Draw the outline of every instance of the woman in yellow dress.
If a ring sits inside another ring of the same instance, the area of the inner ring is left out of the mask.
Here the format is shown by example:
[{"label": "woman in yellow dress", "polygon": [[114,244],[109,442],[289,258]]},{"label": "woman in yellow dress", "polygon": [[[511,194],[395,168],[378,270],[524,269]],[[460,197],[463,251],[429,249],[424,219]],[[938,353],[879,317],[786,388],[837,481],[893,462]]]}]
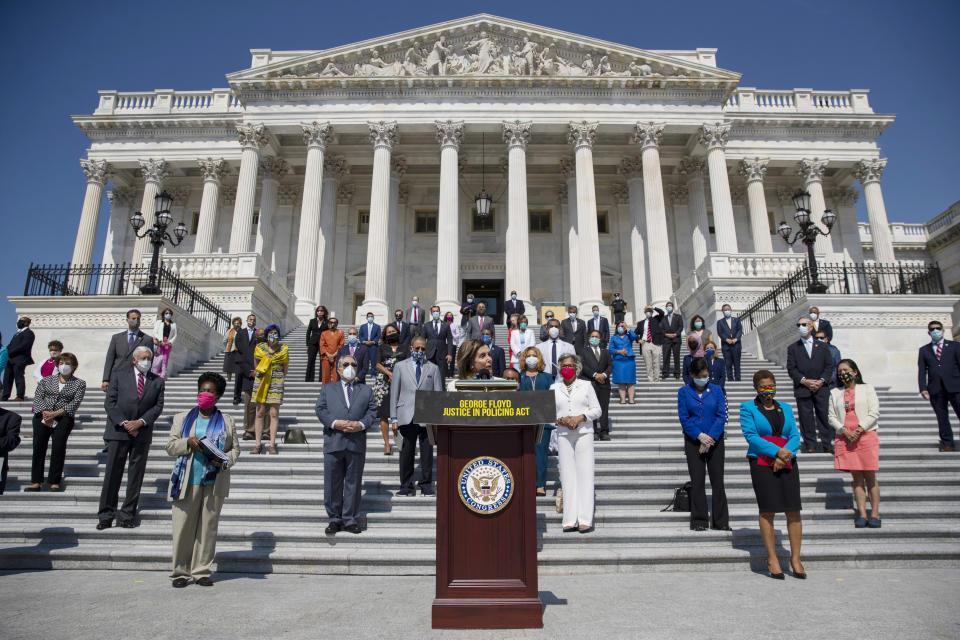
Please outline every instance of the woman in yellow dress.
[{"label": "woman in yellow dress", "polygon": [[254,383],[253,401],[256,408],[254,427],[256,443],[251,453],[262,454],[261,439],[263,432],[265,414],[269,411],[270,419],[268,453],[277,455],[276,442],[279,420],[279,408],[283,401],[285,377],[287,373],[289,361],[288,346],[280,342],[279,328],[275,325],[270,325],[266,331],[266,342],[258,344],[254,353],[256,373]]}]

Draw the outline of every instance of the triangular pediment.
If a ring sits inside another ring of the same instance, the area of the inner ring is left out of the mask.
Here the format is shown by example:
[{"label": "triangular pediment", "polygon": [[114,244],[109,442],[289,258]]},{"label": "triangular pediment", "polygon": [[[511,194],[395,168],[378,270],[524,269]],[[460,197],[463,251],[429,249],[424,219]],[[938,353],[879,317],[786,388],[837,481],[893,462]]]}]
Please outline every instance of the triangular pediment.
[{"label": "triangular pediment", "polygon": [[739,81],[739,74],[668,53],[649,51],[486,14],[473,16],[325,50],[287,54],[276,52],[266,64],[228,75],[233,88],[278,86],[286,88],[380,83],[458,84],[471,82],[525,80],[600,83],[612,86],[693,86],[732,90]]}]

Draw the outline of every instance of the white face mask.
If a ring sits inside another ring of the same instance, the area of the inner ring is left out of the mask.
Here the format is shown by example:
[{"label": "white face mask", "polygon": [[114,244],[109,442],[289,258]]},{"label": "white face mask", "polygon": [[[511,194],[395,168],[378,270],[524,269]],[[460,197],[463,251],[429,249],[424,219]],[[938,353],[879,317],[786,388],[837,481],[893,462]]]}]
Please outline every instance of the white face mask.
[{"label": "white face mask", "polygon": [[172,319],[172,314],[165,314],[163,319],[170,320]]},{"label": "white face mask", "polygon": [[70,364],[61,364],[58,368],[60,374],[64,376],[68,376],[72,374],[73,368]]},{"label": "white face mask", "polygon": [[352,365],[348,365],[342,370],[341,376],[345,381],[350,382],[355,378],[356,374],[356,370]]},{"label": "white face mask", "polygon": [[367,319],[367,323],[372,325],[374,321],[374,318],[372,317],[368,317]]},{"label": "white face mask", "polygon": [[536,356],[528,356],[525,360],[526,366],[530,369],[535,369],[537,366],[539,361]]},{"label": "white face mask", "polygon": [[555,327],[551,327],[548,331],[548,335],[553,339],[556,339],[559,335],[559,329]]},{"label": "white face mask", "polygon": [[143,373],[150,371],[153,362],[149,359],[137,360],[136,366],[139,371]]},{"label": "white face mask", "polygon": [[411,305],[414,307],[418,307],[419,302],[415,300],[411,302]]},{"label": "white face mask", "polygon": [[812,321],[816,322],[816,321],[818,318],[818,314],[813,312],[812,311],[809,315],[809,317]]}]

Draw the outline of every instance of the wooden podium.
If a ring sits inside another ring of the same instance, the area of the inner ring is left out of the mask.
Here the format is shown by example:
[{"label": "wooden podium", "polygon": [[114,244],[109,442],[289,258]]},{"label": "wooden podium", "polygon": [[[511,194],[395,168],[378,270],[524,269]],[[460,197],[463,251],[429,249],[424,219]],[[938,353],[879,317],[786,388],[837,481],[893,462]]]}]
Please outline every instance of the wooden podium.
[{"label": "wooden podium", "polygon": [[542,628],[542,604],[538,592],[537,553],[537,520],[535,496],[535,446],[544,423],[555,421],[555,400],[552,392],[417,392],[415,422],[434,425],[438,454],[436,557],[436,595],[432,607],[432,628],[452,629]]}]

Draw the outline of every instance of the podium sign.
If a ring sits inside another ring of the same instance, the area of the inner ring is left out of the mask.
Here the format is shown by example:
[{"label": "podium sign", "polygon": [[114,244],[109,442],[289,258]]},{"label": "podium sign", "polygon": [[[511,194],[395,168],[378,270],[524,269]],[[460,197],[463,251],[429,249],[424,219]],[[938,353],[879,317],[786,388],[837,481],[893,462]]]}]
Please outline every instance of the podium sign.
[{"label": "podium sign", "polygon": [[543,423],[555,422],[555,400],[552,391],[470,393],[421,391],[416,394],[414,421],[436,425],[438,457],[436,556],[436,594],[432,608],[432,628],[462,629],[491,628],[542,628],[542,604],[538,594],[537,555],[537,523],[535,485],[535,445]]}]

